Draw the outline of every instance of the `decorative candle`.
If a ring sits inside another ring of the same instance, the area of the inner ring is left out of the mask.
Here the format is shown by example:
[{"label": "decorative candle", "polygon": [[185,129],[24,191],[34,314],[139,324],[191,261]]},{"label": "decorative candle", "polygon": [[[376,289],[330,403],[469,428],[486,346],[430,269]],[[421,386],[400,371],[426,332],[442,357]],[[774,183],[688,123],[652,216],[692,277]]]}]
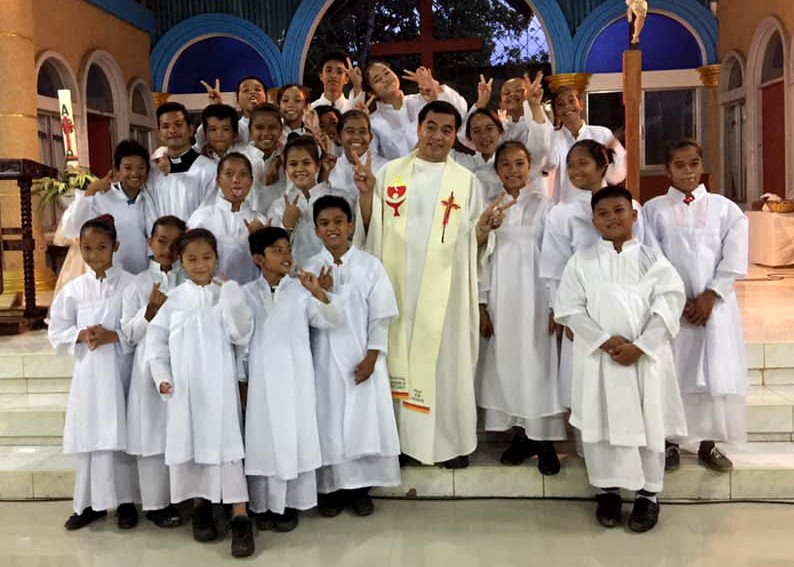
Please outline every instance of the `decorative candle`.
[{"label": "decorative candle", "polygon": [[60,113],[60,120],[61,130],[63,134],[65,157],[67,163],[78,161],[76,136],[74,118],[72,110],[71,91],[67,89],[57,90]]}]

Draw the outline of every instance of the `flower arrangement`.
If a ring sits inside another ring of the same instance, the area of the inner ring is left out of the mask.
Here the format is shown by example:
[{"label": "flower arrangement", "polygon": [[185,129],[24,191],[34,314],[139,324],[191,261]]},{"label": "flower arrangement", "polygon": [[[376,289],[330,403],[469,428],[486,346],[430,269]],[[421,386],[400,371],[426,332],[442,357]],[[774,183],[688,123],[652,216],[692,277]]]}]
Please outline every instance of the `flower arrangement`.
[{"label": "flower arrangement", "polygon": [[50,203],[59,203],[61,198],[69,197],[73,195],[75,190],[85,190],[91,182],[95,181],[96,177],[89,173],[87,169],[69,165],[63,171],[59,178],[46,177],[36,180],[36,190],[41,196],[40,206],[44,208],[50,205]]}]

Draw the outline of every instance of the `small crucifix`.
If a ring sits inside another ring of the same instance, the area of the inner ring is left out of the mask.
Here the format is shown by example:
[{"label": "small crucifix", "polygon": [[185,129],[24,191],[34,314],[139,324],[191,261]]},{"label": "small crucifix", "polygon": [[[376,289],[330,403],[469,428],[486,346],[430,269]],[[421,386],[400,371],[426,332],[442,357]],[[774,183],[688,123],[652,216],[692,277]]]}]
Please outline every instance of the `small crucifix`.
[{"label": "small crucifix", "polygon": [[443,244],[445,240],[445,231],[450,219],[451,211],[462,208],[455,202],[454,192],[451,192],[448,198],[440,203],[444,206],[444,213],[442,223],[442,230],[441,243]]},{"label": "small crucifix", "polygon": [[69,116],[64,106],[62,113],[61,130],[64,136],[66,143],[66,157],[73,157],[74,153],[71,143],[71,135],[75,130],[73,121],[72,121]]}]

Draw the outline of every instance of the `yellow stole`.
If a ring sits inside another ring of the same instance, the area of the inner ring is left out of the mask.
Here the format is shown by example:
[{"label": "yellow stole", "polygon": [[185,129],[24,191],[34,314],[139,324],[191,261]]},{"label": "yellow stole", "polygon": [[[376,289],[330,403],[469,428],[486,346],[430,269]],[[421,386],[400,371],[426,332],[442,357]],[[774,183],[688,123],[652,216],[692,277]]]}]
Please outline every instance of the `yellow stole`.
[{"label": "yellow stole", "polygon": [[388,361],[393,397],[402,400],[403,408],[429,414],[434,402],[437,364],[446,312],[450,308],[466,310],[468,297],[462,297],[464,305],[449,305],[453,265],[459,232],[463,231],[461,237],[468,238],[466,210],[469,204],[471,189],[471,172],[448,159],[443,173],[428,244],[412,330],[404,313],[407,260],[406,253],[408,206],[414,192],[423,190],[412,185],[416,152],[412,152],[409,156],[388,163],[384,178],[385,186],[383,197],[382,261],[395,289],[400,316],[390,327]]}]

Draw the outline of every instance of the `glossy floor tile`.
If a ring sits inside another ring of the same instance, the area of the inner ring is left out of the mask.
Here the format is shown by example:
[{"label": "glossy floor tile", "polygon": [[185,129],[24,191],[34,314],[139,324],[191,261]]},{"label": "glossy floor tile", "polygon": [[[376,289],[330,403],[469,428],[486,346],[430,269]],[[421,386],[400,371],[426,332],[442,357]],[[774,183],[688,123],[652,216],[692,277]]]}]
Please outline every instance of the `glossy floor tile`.
[{"label": "glossy floor tile", "polygon": [[[429,502],[378,500],[376,514],[364,520],[346,512],[332,520],[305,513],[297,530],[288,534],[265,532],[256,535],[257,553],[246,562],[260,565],[299,567],[413,566],[418,567],[516,566],[535,565],[571,567],[610,566],[662,567],[717,566],[743,567],[792,565],[794,539],[789,536],[794,519],[794,506],[782,504],[663,505],[660,524],[651,533],[638,535],[621,528],[606,531],[593,520],[593,502],[574,501],[475,500]],[[189,525],[172,530],[159,530],[146,522],[130,532],[119,532],[112,516],[78,532],[66,533],[61,525],[71,510],[68,502],[0,504],[0,565],[7,567],[140,567],[216,565],[240,564],[228,556],[229,539],[204,545],[192,542]],[[627,503],[624,516],[631,510]]]}]

